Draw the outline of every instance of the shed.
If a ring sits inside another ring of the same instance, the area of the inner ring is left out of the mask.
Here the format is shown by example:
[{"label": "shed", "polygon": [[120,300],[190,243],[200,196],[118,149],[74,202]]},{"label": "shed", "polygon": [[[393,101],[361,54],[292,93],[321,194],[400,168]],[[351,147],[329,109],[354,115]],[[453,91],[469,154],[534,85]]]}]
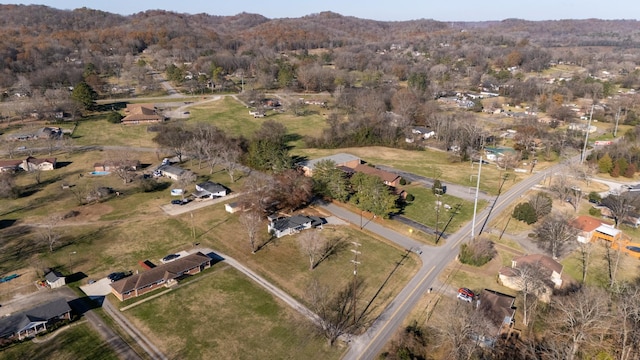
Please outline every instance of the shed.
[{"label": "shed", "polygon": [[45,280],[48,285],[52,288],[58,288],[64,286],[66,283],[65,277],[59,272],[55,270],[51,271],[45,275]]}]

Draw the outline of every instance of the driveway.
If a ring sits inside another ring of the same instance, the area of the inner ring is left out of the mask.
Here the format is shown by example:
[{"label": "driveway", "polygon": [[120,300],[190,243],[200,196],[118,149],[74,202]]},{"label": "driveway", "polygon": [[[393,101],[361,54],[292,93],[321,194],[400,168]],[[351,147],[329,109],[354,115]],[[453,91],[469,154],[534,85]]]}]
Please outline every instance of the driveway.
[{"label": "driveway", "polygon": [[105,277],[96,281],[92,284],[84,285],[79,287],[86,295],[92,299],[96,299],[104,297],[111,292],[111,280]]},{"label": "driveway", "polygon": [[205,207],[224,202],[228,202],[233,199],[241,195],[243,193],[234,193],[220,198],[200,201],[192,201],[188,203],[183,205],[167,204],[161,206],[161,209],[166,213],[171,216],[175,216],[203,208]]}]

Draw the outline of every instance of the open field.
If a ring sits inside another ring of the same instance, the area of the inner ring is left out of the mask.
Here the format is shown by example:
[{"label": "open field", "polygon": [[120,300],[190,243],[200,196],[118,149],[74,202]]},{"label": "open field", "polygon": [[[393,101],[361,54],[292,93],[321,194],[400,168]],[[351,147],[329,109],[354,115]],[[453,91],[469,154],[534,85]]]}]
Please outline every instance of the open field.
[{"label": "open field", "polygon": [[117,360],[118,358],[111,348],[94,331],[89,324],[85,322],[72,324],[68,327],[64,327],[57,330],[53,333],[37,339],[45,341],[38,343],[28,341],[15,345],[0,352],[0,357],[5,360],[43,359],[54,360],[66,360],[70,359],[79,360]]},{"label": "open field", "polygon": [[235,270],[220,262],[209,270],[213,274],[203,274],[205,278],[178,289],[161,297],[151,300],[124,312],[141,329],[158,345],[168,358],[193,359],[254,359],[258,358],[269,359],[278,358],[339,359],[341,348],[328,347],[326,340],[314,333],[308,320],[273,297],[260,287]]}]

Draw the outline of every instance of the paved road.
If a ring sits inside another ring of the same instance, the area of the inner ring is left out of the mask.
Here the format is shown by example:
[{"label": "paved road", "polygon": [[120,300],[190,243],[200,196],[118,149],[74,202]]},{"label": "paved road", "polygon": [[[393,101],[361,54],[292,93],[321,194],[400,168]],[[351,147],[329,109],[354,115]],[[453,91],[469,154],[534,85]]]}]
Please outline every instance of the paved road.
[{"label": "paved road", "polygon": [[[384,346],[394,334],[425,292],[434,286],[439,275],[456,256],[460,244],[471,239],[472,223],[468,223],[455,233],[450,236],[442,247],[434,247],[418,243],[400,234],[374,223],[369,223],[364,227],[368,230],[374,232],[403,247],[409,249],[419,248],[422,252],[420,257],[424,264],[418,272],[407,284],[383,312],[366,333],[354,339],[348,351],[343,358],[347,360],[368,359],[374,359]],[[506,209],[514,202],[521,198],[525,192],[544,179],[547,174],[561,170],[564,165],[560,164],[536,173],[512,187],[501,195],[492,212],[492,216],[500,213]],[[360,216],[333,205],[324,205],[327,210],[344,219],[354,224],[359,224]],[[476,236],[489,212],[489,206],[477,214],[474,232]]]},{"label": "paved road", "polygon": [[[419,175],[399,170],[389,166],[383,165],[376,165],[377,168],[399,175],[407,180],[411,181],[413,183],[419,183],[428,188],[433,188],[433,179]],[[447,188],[447,194],[452,196],[470,201],[474,201],[475,197],[475,185],[472,190],[470,187],[461,185],[442,182]],[[495,197],[484,192],[480,191],[479,194],[478,199],[490,201]]]}]

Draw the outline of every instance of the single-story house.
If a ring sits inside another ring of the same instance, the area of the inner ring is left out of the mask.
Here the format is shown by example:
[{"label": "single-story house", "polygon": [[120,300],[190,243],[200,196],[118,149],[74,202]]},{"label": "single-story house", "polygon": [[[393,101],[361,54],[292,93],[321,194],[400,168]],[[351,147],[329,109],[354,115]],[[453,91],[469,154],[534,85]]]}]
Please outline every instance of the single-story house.
[{"label": "single-story house", "polygon": [[12,173],[18,171],[20,168],[21,163],[22,165],[22,160],[0,160],[0,172],[10,172]]},{"label": "single-story house", "polygon": [[196,192],[194,195],[198,198],[205,198],[222,197],[228,195],[228,189],[224,186],[220,184],[209,181],[205,181],[207,182],[201,183],[196,185]]},{"label": "single-story house", "polygon": [[27,171],[40,170],[46,171],[55,169],[56,165],[56,158],[52,158],[38,159],[30,156],[23,160],[20,166],[23,170]]},{"label": "single-story house", "polygon": [[34,308],[9,316],[0,318],[0,338],[10,339],[15,338],[21,340],[28,337],[34,336],[39,332],[47,330],[47,325],[51,325],[59,321],[71,319],[71,309],[66,300],[59,298],[40,305]]},{"label": "single-story house", "polygon": [[52,270],[45,275],[45,280],[49,287],[54,288],[58,288],[63,286],[66,284],[65,279],[65,277],[59,272],[55,270]]},{"label": "single-story house", "polygon": [[353,168],[355,172],[358,172],[377,177],[381,179],[386,185],[395,187],[399,185],[401,178],[399,175],[373,167],[369,166],[365,164],[359,164]]},{"label": "single-story house", "polygon": [[600,220],[589,216],[584,215],[576,218],[571,221],[571,225],[580,231],[577,237],[577,241],[583,243],[587,243],[592,241],[596,229],[604,223]]},{"label": "single-story house", "polygon": [[495,327],[495,331],[493,335],[497,337],[512,327],[515,322],[515,315],[516,311],[515,304],[515,297],[494,290],[484,289],[480,294],[478,302],[478,309],[483,312],[487,318]]},{"label": "single-story house", "polygon": [[212,265],[212,259],[200,252],[198,252],[155,267],[146,271],[144,271],[111,283],[111,292],[121,301],[142,295],[163,286],[171,286],[177,283],[178,279],[187,275],[194,275],[208,268]]},{"label": "single-story house", "polygon": [[121,121],[122,124],[130,125],[134,124],[151,123],[155,123],[162,122],[165,120],[164,116],[157,114],[156,107],[152,104],[127,104],[125,111],[125,117]]},{"label": "single-story house", "polygon": [[326,160],[333,161],[336,167],[345,166],[350,168],[354,168],[361,163],[361,159],[353,155],[345,153],[339,153],[337,154],[321,158],[311,160],[303,161],[297,164],[303,169],[306,176],[312,176],[315,166],[320,162]]},{"label": "single-story house", "polygon": [[550,284],[537,292],[537,297],[545,302],[549,302],[552,291],[551,286],[559,289],[562,285],[562,274],[563,266],[549,256],[540,254],[531,254],[512,259],[511,267],[503,267],[499,272],[499,279],[502,284],[507,287],[514,290],[521,291],[523,287],[522,280],[519,270],[523,267],[528,265],[539,270],[543,281]]},{"label": "single-story house", "polygon": [[277,238],[287,235],[291,235],[299,232],[322,224],[322,220],[320,218],[301,215],[293,215],[295,216],[275,219],[271,217],[268,226],[268,232]]},{"label": "single-story house", "polygon": [[422,126],[415,126],[411,128],[411,133],[417,135],[418,135],[424,139],[428,139],[436,135],[435,131],[431,130],[426,127]]},{"label": "single-story house", "polygon": [[486,147],[484,148],[485,154],[485,158],[489,161],[496,161],[500,158],[506,155],[514,154],[515,152],[516,151],[512,148],[508,147]]},{"label": "single-story house", "polygon": [[623,234],[621,230],[617,229],[612,225],[606,224],[602,224],[595,229],[592,239],[592,241],[597,241],[602,240],[611,242],[615,242],[621,239]]},{"label": "single-story house", "polygon": [[184,176],[190,173],[188,170],[180,168],[180,167],[167,164],[165,164],[160,166],[155,170],[162,176],[167,177],[173,180],[177,180],[183,176]]},{"label": "single-story house", "polygon": [[113,171],[119,169],[124,169],[134,171],[138,170],[140,168],[141,164],[139,160],[109,160],[102,162],[98,162],[94,164],[94,171]]}]

